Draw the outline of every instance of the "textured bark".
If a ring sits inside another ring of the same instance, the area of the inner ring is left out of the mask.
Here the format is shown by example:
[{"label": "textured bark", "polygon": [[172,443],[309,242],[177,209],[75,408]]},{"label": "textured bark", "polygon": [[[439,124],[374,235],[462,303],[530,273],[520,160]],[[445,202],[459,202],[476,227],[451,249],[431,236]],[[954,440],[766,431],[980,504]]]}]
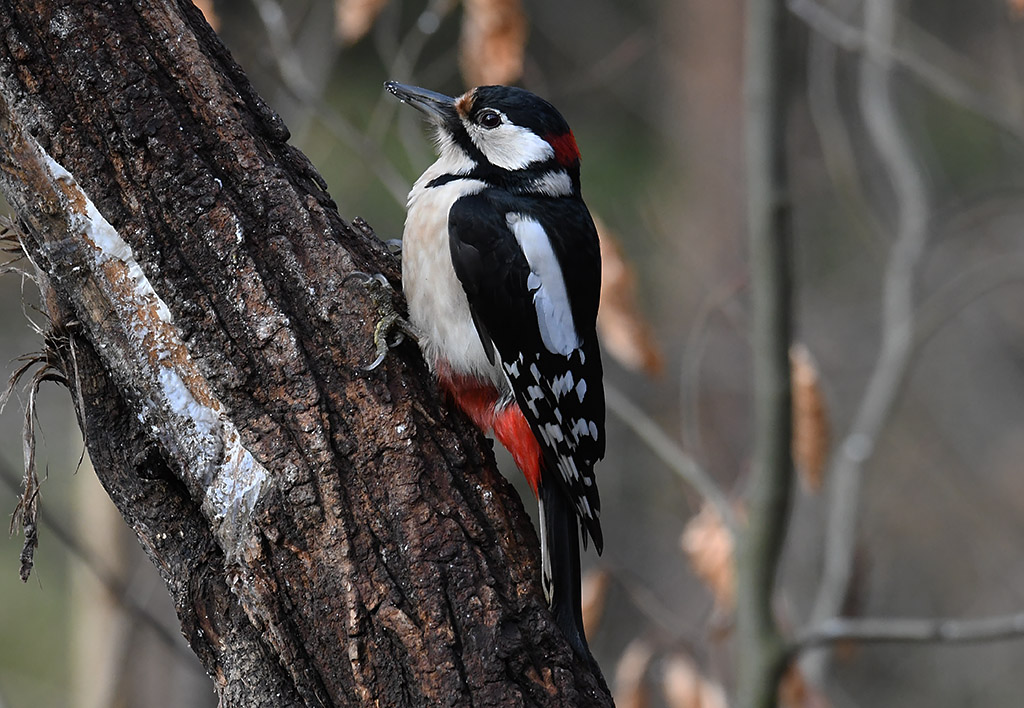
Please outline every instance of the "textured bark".
[{"label": "textured bark", "polygon": [[342,221],[310,162],[287,144],[288,131],[257,95],[198,12],[187,2],[37,2],[0,2],[0,186],[24,225],[23,246],[43,281],[46,307],[97,474],[166,581],[188,641],[209,672],[225,706],[458,705],[611,705],[603,680],[574,656],[553,624],[538,589],[535,535],[514,492],[496,471],[488,445],[465,420],[439,401],[414,345],[399,347],[378,371],[362,373],[377,312],[364,291],[341,284],[351,269],[383,273],[397,283],[397,264],[372,237]]}]

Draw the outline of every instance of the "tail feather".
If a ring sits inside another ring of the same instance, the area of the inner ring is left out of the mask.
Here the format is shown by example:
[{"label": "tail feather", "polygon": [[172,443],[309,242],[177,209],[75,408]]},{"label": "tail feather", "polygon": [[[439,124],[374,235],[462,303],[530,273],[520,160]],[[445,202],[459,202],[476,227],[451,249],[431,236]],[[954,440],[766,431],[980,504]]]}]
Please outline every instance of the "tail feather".
[{"label": "tail feather", "polygon": [[539,506],[542,565],[542,585],[550,608],[560,629],[576,652],[583,658],[593,662],[584,631],[582,615],[581,597],[580,532],[575,509],[557,484],[542,484],[540,485]]}]

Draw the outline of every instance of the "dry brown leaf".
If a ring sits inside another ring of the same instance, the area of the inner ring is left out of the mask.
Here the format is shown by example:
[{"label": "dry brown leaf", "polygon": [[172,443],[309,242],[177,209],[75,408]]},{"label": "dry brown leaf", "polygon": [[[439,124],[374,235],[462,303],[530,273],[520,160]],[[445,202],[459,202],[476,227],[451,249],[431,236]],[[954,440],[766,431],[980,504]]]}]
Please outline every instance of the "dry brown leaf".
[{"label": "dry brown leaf", "polygon": [[213,6],[213,0],[193,0],[193,4],[202,12],[209,25],[216,31],[218,31],[220,26],[220,20]]},{"label": "dry brown leaf", "polygon": [[705,680],[700,687],[700,704],[701,708],[728,708],[728,702],[724,688],[719,684]]},{"label": "dry brown leaf", "polygon": [[600,219],[594,219],[599,234],[602,263],[601,303],[598,318],[598,325],[602,341],[609,353],[625,367],[652,375],[661,373],[663,366],[663,358],[653,333],[653,328],[641,312],[637,304],[634,269],[626,260],[615,236]]},{"label": "dry brown leaf", "polygon": [[653,649],[645,639],[636,638],[625,649],[616,666],[614,685],[614,703],[619,708],[646,708],[650,703],[646,680],[646,675],[654,655]]},{"label": "dry brown leaf", "polygon": [[733,540],[732,535],[713,506],[705,503],[700,512],[688,521],[681,538],[681,545],[697,575],[710,589],[716,605],[720,610],[729,611],[733,608],[735,597],[735,575],[733,560]]},{"label": "dry brown leaf", "polygon": [[688,656],[677,655],[670,658],[665,665],[663,692],[666,704],[670,708],[700,708],[700,682],[701,678],[697,668]]},{"label": "dry brown leaf", "polygon": [[370,29],[380,12],[387,5],[387,0],[335,0],[335,28],[336,36],[345,44],[353,44],[363,37]]},{"label": "dry brown leaf", "polygon": [[720,684],[702,675],[693,660],[683,654],[677,654],[667,661],[665,667],[665,681],[662,687],[666,705],[670,708],[728,708],[728,703],[725,698],[725,691]]},{"label": "dry brown leaf", "polygon": [[806,489],[814,494],[821,490],[830,447],[830,425],[824,397],[821,389],[819,373],[815,361],[806,346],[798,343],[790,347],[793,411],[793,456],[801,479]]},{"label": "dry brown leaf", "polygon": [[459,63],[465,81],[468,86],[515,83],[522,77],[527,30],[527,24],[520,0],[464,0],[464,12],[461,34]]},{"label": "dry brown leaf", "polygon": [[728,708],[724,690],[720,685],[708,679],[702,675],[690,657],[682,654],[676,654],[667,660],[664,673],[663,694],[668,708]]},{"label": "dry brown leaf", "polygon": [[40,482],[37,472],[36,457],[37,437],[35,427],[37,419],[36,409],[38,394],[43,383],[50,382],[70,388],[68,379],[64,372],[65,365],[62,357],[56,348],[57,335],[51,330],[41,330],[37,325],[36,330],[43,335],[46,345],[43,351],[23,355],[14,360],[21,364],[10,376],[7,387],[0,395],[0,412],[2,412],[18,384],[32,368],[36,368],[25,388],[27,393],[22,434],[24,468],[21,495],[15,506],[10,522],[9,533],[13,536],[19,529],[24,532],[24,541],[20,558],[20,578],[26,583],[34,564],[34,554],[38,544],[38,529],[37,522]]},{"label": "dry brown leaf", "polygon": [[601,569],[595,568],[588,571],[583,577],[581,583],[581,602],[585,636],[592,637],[600,625],[603,614],[606,596],[610,580],[609,572]]},{"label": "dry brown leaf", "polygon": [[778,693],[779,704],[783,708],[829,708],[829,703],[823,694],[807,682],[796,664],[792,664],[786,671],[779,684]]}]

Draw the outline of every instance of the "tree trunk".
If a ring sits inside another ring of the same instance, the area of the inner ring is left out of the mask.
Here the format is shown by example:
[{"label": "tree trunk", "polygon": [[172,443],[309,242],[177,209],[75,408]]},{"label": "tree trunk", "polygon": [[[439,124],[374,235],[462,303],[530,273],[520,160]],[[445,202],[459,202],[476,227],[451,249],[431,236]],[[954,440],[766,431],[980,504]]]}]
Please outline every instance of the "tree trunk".
[{"label": "tree trunk", "polygon": [[50,324],[47,347],[68,381],[98,477],[166,581],[187,639],[213,678],[223,706],[460,705],[611,705],[603,680],[573,654],[547,613],[539,589],[535,536],[518,498],[496,470],[488,445],[466,420],[440,401],[414,345],[401,346],[373,373],[364,373],[377,314],[365,291],[342,283],[352,269],[384,273],[397,284],[397,264],[371,235],[342,221],[311,163],[287,144],[288,130],[258,96],[196,9],[187,1],[57,3],[0,1],[0,185],[23,225],[22,245],[38,276]]}]

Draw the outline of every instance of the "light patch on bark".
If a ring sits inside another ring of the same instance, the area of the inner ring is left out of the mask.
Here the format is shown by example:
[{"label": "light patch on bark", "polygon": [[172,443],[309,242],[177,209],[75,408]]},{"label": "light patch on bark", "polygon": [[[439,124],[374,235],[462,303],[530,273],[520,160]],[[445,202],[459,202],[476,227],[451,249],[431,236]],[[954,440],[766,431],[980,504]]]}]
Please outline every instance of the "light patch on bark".
[{"label": "light patch on bark", "polygon": [[191,490],[203,493],[203,511],[209,517],[228,558],[245,551],[248,521],[270,475],[243,445],[238,431],[187,350],[172,322],[171,314],[135,258],[131,248],[103,216],[68,171],[39,147],[45,167],[69,205],[69,227],[94,248],[94,276],[123,330],[125,346],[123,351],[99,351],[112,370],[121,369],[122,380],[132,386],[141,421],[146,422],[178,466]]}]

